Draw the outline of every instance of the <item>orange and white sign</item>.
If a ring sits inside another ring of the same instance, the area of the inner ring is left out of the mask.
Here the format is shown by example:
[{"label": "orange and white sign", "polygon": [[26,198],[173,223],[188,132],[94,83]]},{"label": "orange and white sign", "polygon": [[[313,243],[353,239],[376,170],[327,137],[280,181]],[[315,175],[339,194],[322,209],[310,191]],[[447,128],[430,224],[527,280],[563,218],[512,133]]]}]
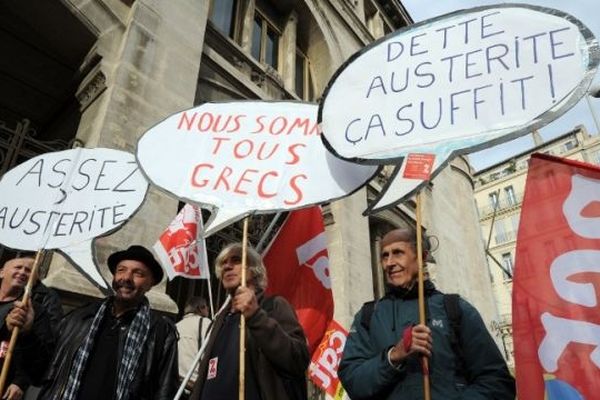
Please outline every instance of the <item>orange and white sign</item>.
[{"label": "orange and white sign", "polygon": [[309,366],[309,376],[312,381],[325,391],[328,396],[334,399],[343,399],[344,391],[338,377],[337,372],[342,356],[348,333],[345,329],[334,320],[332,320],[320,344],[314,353]]}]

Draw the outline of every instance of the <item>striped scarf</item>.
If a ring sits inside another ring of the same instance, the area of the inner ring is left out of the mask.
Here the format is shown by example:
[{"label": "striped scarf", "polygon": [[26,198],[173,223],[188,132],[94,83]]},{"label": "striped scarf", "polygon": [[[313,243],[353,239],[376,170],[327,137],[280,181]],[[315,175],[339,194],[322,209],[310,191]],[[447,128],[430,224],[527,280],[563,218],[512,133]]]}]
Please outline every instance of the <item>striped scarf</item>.
[{"label": "striped scarf", "polygon": [[[127,400],[129,396],[128,388],[133,380],[139,361],[150,327],[150,308],[147,298],[142,303],[130,325],[125,341],[123,355],[120,361],[118,370],[116,400]],[[101,305],[95,315],[91,326],[88,333],[75,355],[74,360],[63,395],[60,399],[67,400],[75,400],[81,383],[81,379],[91,351],[93,349],[94,341],[100,325],[110,304],[112,304],[112,299],[108,297]]]}]

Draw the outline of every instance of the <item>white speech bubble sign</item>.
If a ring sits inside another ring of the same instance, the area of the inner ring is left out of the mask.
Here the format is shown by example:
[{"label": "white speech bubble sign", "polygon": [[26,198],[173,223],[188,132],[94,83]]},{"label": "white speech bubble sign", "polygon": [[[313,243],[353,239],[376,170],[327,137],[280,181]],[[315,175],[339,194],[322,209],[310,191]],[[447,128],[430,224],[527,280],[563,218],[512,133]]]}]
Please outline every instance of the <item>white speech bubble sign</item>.
[{"label": "white speech bubble sign", "polygon": [[116,230],[130,218],[143,202],[149,184],[140,172],[133,153],[103,148],[89,149],[78,148],[62,151],[42,154],[27,161],[8,171],[0,181],[0,243],[11,248],[24,250],[55,249],[61,251],[92,282],[105,291],[109,287],[98,270],[93,249],[93,239]]},{"label": "white speech bubble sign", "polygon": [[235,101],[237,102],[206,103],[198,107],[174,114],[148,130],[139,140],[136,155],[142,170],[153,184],[185,201],[198,204],[213,211],[205,229],[205,237],[250,214],[294,209],[346,196],[364,185],[377,171],[378,167],[357,165],[336,158],[325,149],[321,141],[317,121],[317,106],[313,104],[294,102]]},{"label": "white speech bubble sign", "polygon": [[[393,33],[373,43],[350,58],[336,73],[325,92],[319,110],[319,118],[326,147],[340,158],[364,164],[382,164],[399,163],[410,153],[426,153],[436,155],[431,176],[435,176],[453,155],[484,148],[518,137],[539,128],[563,114],[584,95],[592,80],[599,61],[598,44],[591,31],[575,18],[560,11],[527,5],[505,4],[469,9],[428,20]],[[402,179],[405,165],[399,165],[376,204],[369,206],[372,212],[396,204],[424,184],[422,179]]]}]

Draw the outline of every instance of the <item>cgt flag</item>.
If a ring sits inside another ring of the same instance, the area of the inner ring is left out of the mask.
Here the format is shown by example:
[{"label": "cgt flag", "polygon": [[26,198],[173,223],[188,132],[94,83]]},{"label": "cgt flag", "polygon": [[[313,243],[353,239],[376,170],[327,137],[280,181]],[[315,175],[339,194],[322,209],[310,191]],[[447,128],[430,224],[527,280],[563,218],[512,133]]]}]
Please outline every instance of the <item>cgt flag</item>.
[{"label": "cgt flag", "polygon": [[329,264],[326,239],[320,207],[316,206],[291,212],[278,233],[265,252],[263,259],[268,272],[269,282],[266,292],[271,295],[275,294],[280,295],[287,299],[295,309],[308,340],[310,353],[313,354],[320,342],[333,316],[333,301],[329,271]]},{"label": "cgt flag", "polygon": [[200,234],[203,230],[201,209],[190,204],[186,204],[156,242],[153,247],[158,257],[170,280],[177,276],[182,276],[192,279],[208,279],[209,275],[208,264],[205,241],[202,239]]},{"label": "cgt flag", "polygon": [[347,397],[339,379],[337,373],[343,351],[347,338],[348,333],[337,321],[332,320],[328,327],[324,336],[319,346],[313,354],[309,367],[309,376],[316,385],[323,389],[329,399],[339,400],[348,398]]},{"label": "cgt flag", "polygon": [[513,283],[513,331],[517,382],[519,398],[530,400],[597,399],[600,391],[600,307],[598,303],[600,284],[600,184],[600,168],[579,162],[538,154],[531,156],[517,242],[515,273]]}]

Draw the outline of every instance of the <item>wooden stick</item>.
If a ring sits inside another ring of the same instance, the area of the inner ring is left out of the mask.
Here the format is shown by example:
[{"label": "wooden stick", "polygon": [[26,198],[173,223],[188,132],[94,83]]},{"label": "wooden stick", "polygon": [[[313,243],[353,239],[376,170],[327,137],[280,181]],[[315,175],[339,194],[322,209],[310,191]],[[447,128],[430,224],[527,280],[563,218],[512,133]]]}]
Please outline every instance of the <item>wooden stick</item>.
[{"label": "wooden stick", "polygon": [[[239,381],[239,400],[245,400],[245,321],[246,323],[243,313],[240,314],[240,350]],[[245,217],[243,225],[242,257],[241,286],[242,287],[246,287],[247,251],[248,233],[248,223],[249,217]]]},{"label": "wooden stick", "polygon": [[[0,398],[4,393],[4,391],[8,373],[12,359],[12,357],[18,336],[20,331],[20,327],[13,327],[12,333],[6,355],[0,376]],[[34,279],[37,275],[37,272],[39,268],[40,260],[43,258],[44,250],[40,250],[37,251],[29,278],[25,288],[22,300],[21,300],[26,307],[29,306],[32,288]]]},{"label": "wooden stick", "polygon": [[[425,326],[426,322],[424,288],[424,274],[422,245],[422,227],[421,216],[422,198],[421,191],[419,191],[416,196],[416,235],[417,247],[418,269],[418,295],[419,317],[419,323]],[[431,400],[430,390],[429,371],[429,361],[426,356],[422,356],[424,393],[424,400]]]}]

